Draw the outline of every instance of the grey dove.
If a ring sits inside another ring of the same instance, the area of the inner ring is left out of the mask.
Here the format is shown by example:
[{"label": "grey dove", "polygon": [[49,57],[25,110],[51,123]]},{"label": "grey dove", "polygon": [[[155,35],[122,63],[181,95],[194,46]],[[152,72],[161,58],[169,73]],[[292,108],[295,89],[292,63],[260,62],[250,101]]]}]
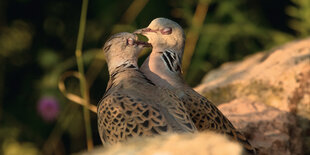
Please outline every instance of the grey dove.
[{"label": "grey dove", "polygon": [[181,67],[185,41],[185,35],[183,29],[174,21],[164,18],[156,18],[150,23],[148,27],[136,31],[133,33],[145,35],[148,39],[148,43],[152,44],[152,51],[150,55],[143,64],[140,69],[146,76],[149,79],[155,84],[163,88],[169,89],[175,92],[180,99],[182,99],[189,114],[195,125],[199,131],[210,130],[225,134],[241,143],[247,151],[255,153],[255,150],[247,140],[245,136],[237,130],[235,128],[232,124],[221,112],[217,107],[206,98],[195,91],[189,86],[186,83],[182,77],[182,72]]},{"label": "grey dove", "polygon": [[111,36],[106,42],[103,48],[108,67],[110,77],[106,91],[98,106],[98,110],[97,114],[98,118],[98,128],[101,139],[103,143],[114,144],[118,142],[121,142],[131,137],[142,136],[150,136],[167,133],[168,132],[193,132],[197,131],[195,126],[186,111],[186,109],[182,101],[178,99],[176,95],[167,89],[163,89],[156,86],[140,71],[137,65],[138,54],[141,52],[143,48],[150,45],[147,43],[138,41],[136,35],[124,32]]}]

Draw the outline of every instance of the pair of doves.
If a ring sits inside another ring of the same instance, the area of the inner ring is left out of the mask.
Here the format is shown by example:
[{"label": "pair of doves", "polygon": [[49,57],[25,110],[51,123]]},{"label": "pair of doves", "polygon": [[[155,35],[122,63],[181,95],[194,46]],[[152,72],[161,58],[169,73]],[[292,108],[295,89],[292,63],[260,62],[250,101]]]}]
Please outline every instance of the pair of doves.
[{"label": "pair of doves", "polygon": [[[108,143],[113,144],[124,141],[130,137],[159,135],[169,132],[174,132],[181,133],[188,132],[192,133],[200,131],[209,130],[224,134],[232,139],[237,141],[249,152],[255,153],[255,149],[251,145],[243,134],[236,130],[229,120],[225,117],[217,107],[206,98],[198,93],[188,86],[182,77],[182,58],[184,50],[185,36],[183,29],[174,21],[164,18],[155,18],[147,28],[140,29],[132,33],[123,32],[111,36],[106,42],[103,48],[108,67],[110,77],[106,91],[98,106],[98,127],[100,136],[103,143]],[[151,46],[153,51],[140,68],[137,65],[138,56],[142,49]],[[139,41],[136,34],[142,34],[148,38],[148,42]]]}]

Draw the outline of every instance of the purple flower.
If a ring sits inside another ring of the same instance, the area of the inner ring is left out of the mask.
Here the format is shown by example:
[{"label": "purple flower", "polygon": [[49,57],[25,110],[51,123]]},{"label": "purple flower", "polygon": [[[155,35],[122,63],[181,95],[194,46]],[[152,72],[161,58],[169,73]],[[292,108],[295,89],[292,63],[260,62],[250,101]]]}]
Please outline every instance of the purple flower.
[{"label": "purple flower", "polygon": [[53,121],[58,117],[60,109],[59,108],[59,104],[56,98],[51,96],[45,96],[40,99],[37,106],[37,110],[38,112],[45,121],[49,122]]}]

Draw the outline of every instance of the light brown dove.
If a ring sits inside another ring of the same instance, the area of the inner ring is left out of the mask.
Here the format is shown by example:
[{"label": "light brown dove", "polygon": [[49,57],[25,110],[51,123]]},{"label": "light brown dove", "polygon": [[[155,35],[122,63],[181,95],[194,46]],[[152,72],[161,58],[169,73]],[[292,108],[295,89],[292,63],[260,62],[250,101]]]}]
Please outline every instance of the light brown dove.
[{"label": "light brown dove", "polygon": [[98,118],[98,129],[102,142],[112,144],[126,140],[130,137],[141,136],[149,136],[171,132],[193,132],[197,131],[195,126],[186,111],[186,109],[182,101],[178,99],[176,95],[167,89],[162,89],[154,85],[139,69],[137,65],[138,54],[142,51],[142,49],[151,44],[137,41],[137,35],[124,32],[113,35],[105,44],[103,48],[108,66],[110,77],[106,91],[98,106],[98,110],[97,114]]},{"label": "light brown dove", "polygon": [[136,31],[133,33],[145,35],[148,39],[148,42],[152,44],[153,49],[150,55],[143,64],[140,69],[146,76],[149,79],[155,84],[163,88],[169,89],[175,92],[180,99],[182,99],[195,125],[199,131],[206,130],[212,130],[220,133],[224,133],[229,136],[238,141],[243,145],[246,150],[255,153],[255,149],[251,145],[243,134],[236,130],[229,120],[223,115],[219,109],[206,98],[195,91],[183,81],[181,67],[185,41],[185,35],[183,29],[174,21],[164,18],[156,18],[150,23],[148,27]]}]

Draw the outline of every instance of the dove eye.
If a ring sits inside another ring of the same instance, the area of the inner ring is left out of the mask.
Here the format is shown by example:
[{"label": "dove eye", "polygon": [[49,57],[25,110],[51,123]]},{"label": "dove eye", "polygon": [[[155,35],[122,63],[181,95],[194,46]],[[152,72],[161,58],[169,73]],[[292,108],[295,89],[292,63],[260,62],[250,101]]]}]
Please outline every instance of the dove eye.
[{"label": "dove eye", "polygon": [[167,35],[171,34],[172,32],[172,28],[170,27],[168,27],[161,30],[161,32],[162,34]]},{"label": "dove eye", "polygon": [[134,39],[130,38],[127,39],[127,44],[129,45],[133,45],[134,43]]},{"label": "dove eye", "polygon": [[111,45],[106,45],[108,46],[103,47],[103,51],[107,53],[110,49]]}]

